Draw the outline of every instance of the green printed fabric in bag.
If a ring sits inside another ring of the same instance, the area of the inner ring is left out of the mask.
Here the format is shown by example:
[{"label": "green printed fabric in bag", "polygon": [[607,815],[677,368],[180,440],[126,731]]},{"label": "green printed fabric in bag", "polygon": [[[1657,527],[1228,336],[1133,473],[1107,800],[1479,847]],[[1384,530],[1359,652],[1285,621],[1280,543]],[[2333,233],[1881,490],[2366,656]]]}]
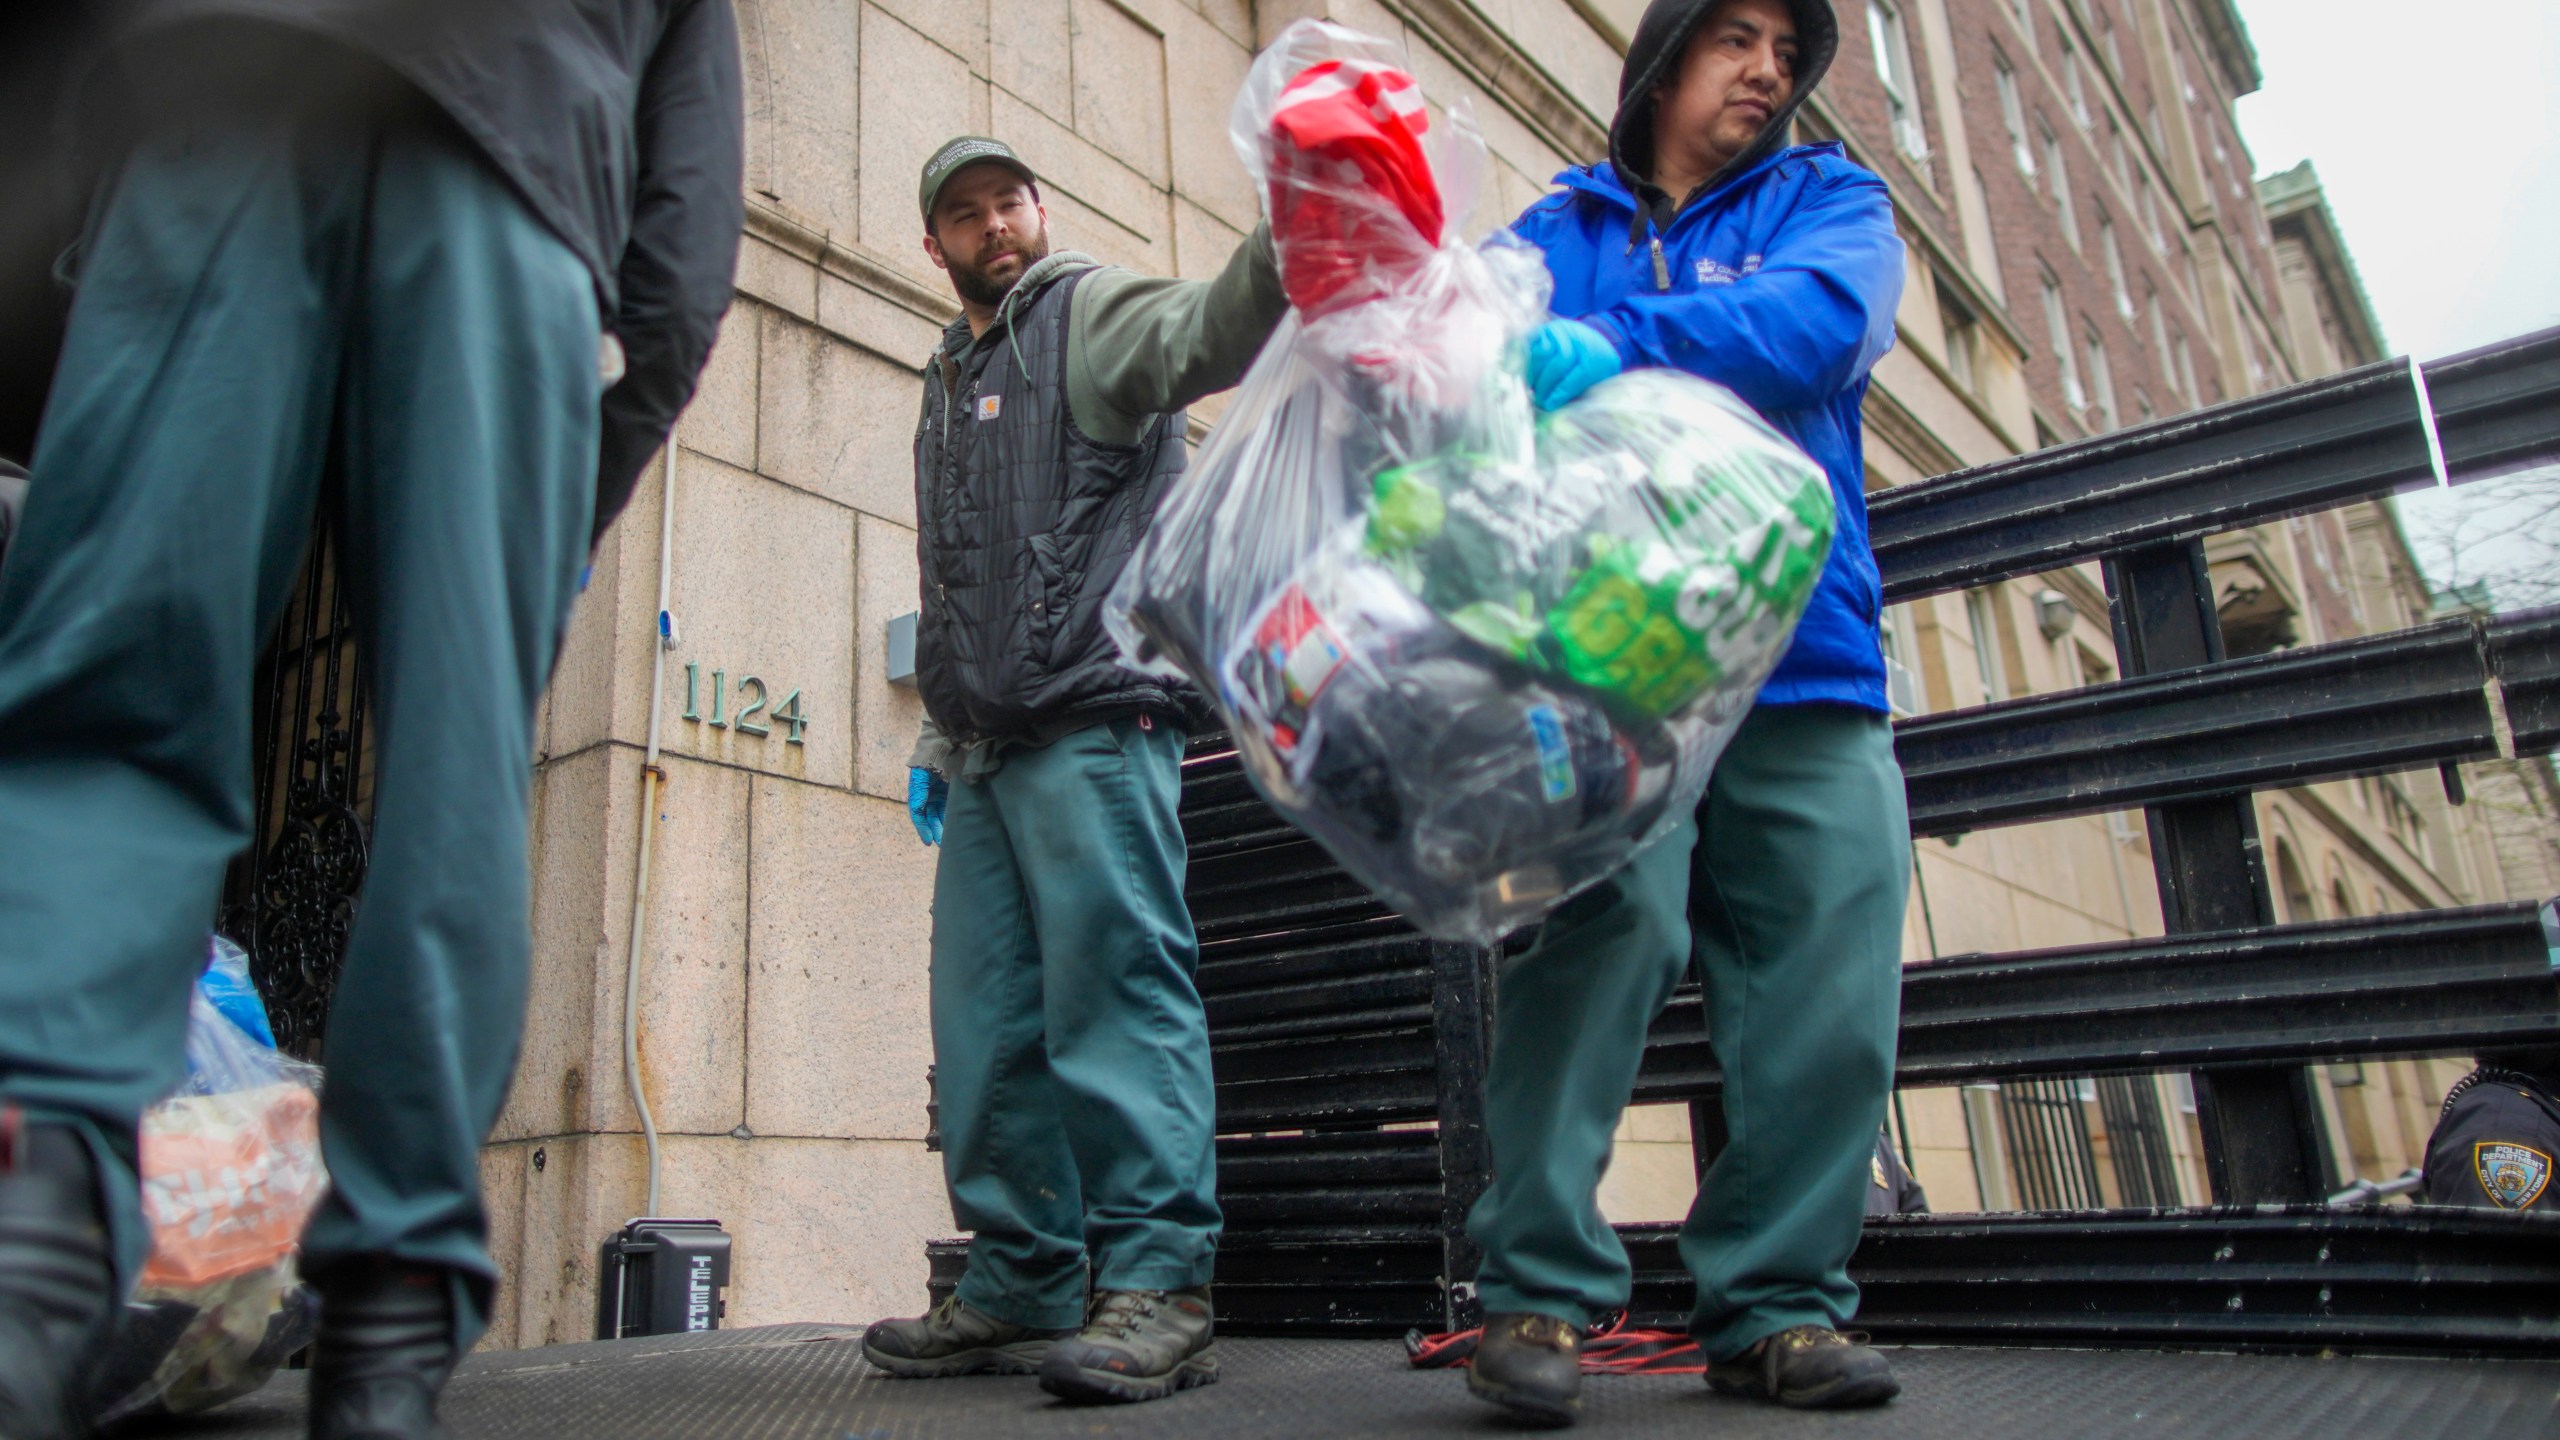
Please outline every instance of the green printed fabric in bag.
[{"label": "green printed fabric in bag", "polygon": [[1620,710],[1648,718],[1669,717],[1711,695],[1758,683],[1779,656],[1828,556],[1834,520],[1828,482],[1820,468],[1720,388],[1672,371],[1638,371],[1604,384],[1541,423],[1529,463],[1453,449],[1380,473],[1373,482],[1365,548],[1468,637],[1541,673],[1587,687]]}]

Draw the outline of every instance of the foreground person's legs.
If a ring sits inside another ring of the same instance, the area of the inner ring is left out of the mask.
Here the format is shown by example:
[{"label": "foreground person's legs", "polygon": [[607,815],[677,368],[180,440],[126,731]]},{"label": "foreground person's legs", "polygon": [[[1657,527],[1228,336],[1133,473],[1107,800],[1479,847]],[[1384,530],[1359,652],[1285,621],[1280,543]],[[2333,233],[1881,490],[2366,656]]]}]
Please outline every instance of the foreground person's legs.
[{"label": "foreground person's legs", "polygon": [[124,162],[85,244],[80,287],[37,452],[27,514],[0,580],[0,1435],[37,1438],[79,1433],[72,1388],[79,1361],[148,1248],[134,1163],[139,1114],[182,1077],[188,982],[200,966],[226,860],[250,838],[250,688],[255,660],[302,550],[324,449],[343,277],[334,247],[359,199],[343,181],[348,148],[272,114],[219,111],[156,127]]},{"label": "foreground person's legs", "polygon": [[597,308],[587,270],[443,120],[423,112],[384,123],[369,165],[370,204],[344,393],[345,569],[377,702],[374,853],[330,1017],[321,1133],[333,1183],[306,1236],[306,1266],[324,1298],[312,1397],[314,1437],[431,1435],[434,1390],[485,1325],[495,1284],[478,1181],[478,1149],[501,1111],[518,1051],[530,954],[527,819],[533,717],[577,588],[594,506],[599,391]]}]

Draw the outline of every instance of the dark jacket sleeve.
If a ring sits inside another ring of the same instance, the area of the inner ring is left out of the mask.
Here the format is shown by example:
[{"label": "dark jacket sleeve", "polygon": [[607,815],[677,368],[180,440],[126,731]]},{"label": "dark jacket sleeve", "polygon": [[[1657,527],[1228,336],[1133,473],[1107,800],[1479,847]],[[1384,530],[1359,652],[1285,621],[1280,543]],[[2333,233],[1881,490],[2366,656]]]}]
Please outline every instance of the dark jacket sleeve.
[{"label": "dark jacket sleeve", "polygon": [[642,79],[636,121],[637,180],[630,238],[619,265],[620,305],[610,324],[625,352],[626,374],[604,395],[595,533],[599,537],[630,496],[641,467],[665,439],[678,413],[690,399],[730,299],[743,218],[742,179],[743,123],[738,42],[730,0],[694,0],[671,18]]}]

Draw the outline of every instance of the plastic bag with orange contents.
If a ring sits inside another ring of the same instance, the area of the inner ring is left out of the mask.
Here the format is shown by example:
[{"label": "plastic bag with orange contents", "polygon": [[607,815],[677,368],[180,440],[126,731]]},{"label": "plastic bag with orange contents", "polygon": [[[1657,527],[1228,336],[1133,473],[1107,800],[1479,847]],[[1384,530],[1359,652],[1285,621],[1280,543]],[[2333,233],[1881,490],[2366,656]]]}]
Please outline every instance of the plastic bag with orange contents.
[{"label": "plastic bag with orange contents", "polygon": [[304,1224],[326,1188],[317,1125],[319,1067],[287,1057],[241,1024],[240,1016],[264,1029],[241,951],[217,937],[211,967],[192,995],[187,1051],[189,1079],[180,1090],[144,1114],[140,1150],[142,1199],[154,1246],[99,1375],[99,1394],[113,1397],[102,1418],[198,1411],[255,1389],[309,1339],[315,1310],[294,1265]]}]

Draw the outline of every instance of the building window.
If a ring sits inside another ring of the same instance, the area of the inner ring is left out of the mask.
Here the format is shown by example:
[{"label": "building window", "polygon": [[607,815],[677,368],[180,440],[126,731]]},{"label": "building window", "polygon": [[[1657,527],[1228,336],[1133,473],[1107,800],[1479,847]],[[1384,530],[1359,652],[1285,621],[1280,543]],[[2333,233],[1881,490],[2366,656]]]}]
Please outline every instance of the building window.
[{"label": "building window", "polygon": [[1947,368],[1966,390],[1979,392],[1976,365],[1976,355],[1980,337],[1980,324],[1977,316],[1952,292],[1952,288],[1943,281],[1936,287],[1939,300]]},{"label": "building window", "polygon": [[2141,214],[2151,249],[2156,254],[2166,254],[2166,241],[2155,202],[2154,189],[2147,171],[2137,171],[2135,187]]},{"label": "building window", "polygon": [[2092,326],[2085,334],[2088,380],[2092,393],[2093,406],[2097,413],[2100,428],[2110,430],[2118,428],[2121,422],[2112,381],[2111,369],[2107,349]]},{"label": "building window", "polygon": [[2098,15],[2101,45],[2106,54],[2110,67],[2119,78],[2125,75],[2118,39],[2111,15],[2101,9]]},{"label": "building window", "polygon": [[1985,704],[2008,698],[2004,667],[1995,642],[1995,628],[1989,591],[1976,590],[1965,593],[1965,601],[1969,628]]},{"label": "building window", "polygon": [[2302,923],[2318,918],[2314,905],[2311,888],[2304,877],[2290,845],[2280,838],[2276,843],[2277,874],[2278,888],[2283,898],[2285,920],[2289,923]]},{"label": "building window", "polygon": [[2122,316],[2130,318],[2134,312],[2125,269],[2115,231],[2110,217],[2102,211],[2098,219],[2098,230],[2104,263],[2112,288],[2116,306]]},{"label": "building window", "polygon": [[2033,0],[2009,0],[2009,7],[2013,18],[2029,41],[2028,52],[2033,53],[2035,46],[2035,29],[2033,19]]},{"label": "building window", "polygon": [[2119,180],[2129,194],[2133,189],[2133,165],[2121,128],[2110,111],[2106,116],[2107,152]]},{"label": "building window", "polygon": [[1925,162],[1929,152],[1918,103],[1918,91],[1904,24],[1900,12],[1884,0],[1869,0],[1868,20],[1877,73],[1888,102],[1889,114],[1896,144],[1908,157]]},{"label": "building window", "polygon": [[2053,129],[2039,116],[2039,132],[2046,160],[2047,177],[2056,206],[2059,220],[2067,241],[2076,253],[2082,244],[2076,220],[2076,212],[2062,145]]},{"label": "building window", "polygon": [[2187,338],[2182,331],[2174,334],[2171,347],[2174,353],[2178,375],[2178,385],[2190,407],[2201,406],[2202,398],[2197,382]]},{"label": "building window", "polygon": [[2156,287],[2146,278],[2144,282],[2144,304],[2151,340],[2155,353],[2155,362],[2164,381],[2174,390],[2178,385],[2164,313]]},{"label": "building window", "polygon": [[2174,78],[2187,105],[2192,107],[2197,104],[2199,97],[2189,77],[2182,46],[2173,44],[2170,49],[2170,57]]},{"label": "building window", "polygon": [[2085,85],[2077,52],[2066,34],[2062,40],[2062,64],[2066,94],[2074,117],[2084,129],[2092,125],[2092,113],[2087,100]]},{"label": "building window", "polygon": [[2136,386],[2137,422],[2146,424],[2155,419],[2157,413],[2145,390]]},{"label": "building window", "polygon": [[1879,639],[1887,670],[1887,701],[1896,714],[1918,714],[1920,702],[1917,680],[1918,662],[1911,606],[1885,606],[1880,618]]},{"label": "building window", "polygon": [[2030,142],[2016,74],[2005,58],[1995,51],[1995,80],[2001,113],[2012,144],[2013,158],[2021,174],[2033,181],[2037,168],[2034,149]]},{"label": "building window", "polygon": [[[1987,227],[1984,233],[1984,255],[1982,265],[1973,268],[1976,277],[1990,293],[1995,303],[2005,309],[2009,304],[2005,281],[2005,265],[2001,255],[1997,227]],[[1978,165],[1971,168],[1971,178],[1975,194],[1988,212],[1989,204],[1988,189]]]},{"label": "building window", "polygon": [[2048,327],[2049,341],[2057,362],[2065,401],[2075,420],[2081,420],[2087,401],[2076,362],[2065,305],[2057,283],[2051,275],[2042,276],[2042,303]]},{"label": "building window", "polygon": [[2165,155],[2169,148],[2161,113],[2156,102],[2146,102],[2146,128],[2155,147],[2159,152]]}]

